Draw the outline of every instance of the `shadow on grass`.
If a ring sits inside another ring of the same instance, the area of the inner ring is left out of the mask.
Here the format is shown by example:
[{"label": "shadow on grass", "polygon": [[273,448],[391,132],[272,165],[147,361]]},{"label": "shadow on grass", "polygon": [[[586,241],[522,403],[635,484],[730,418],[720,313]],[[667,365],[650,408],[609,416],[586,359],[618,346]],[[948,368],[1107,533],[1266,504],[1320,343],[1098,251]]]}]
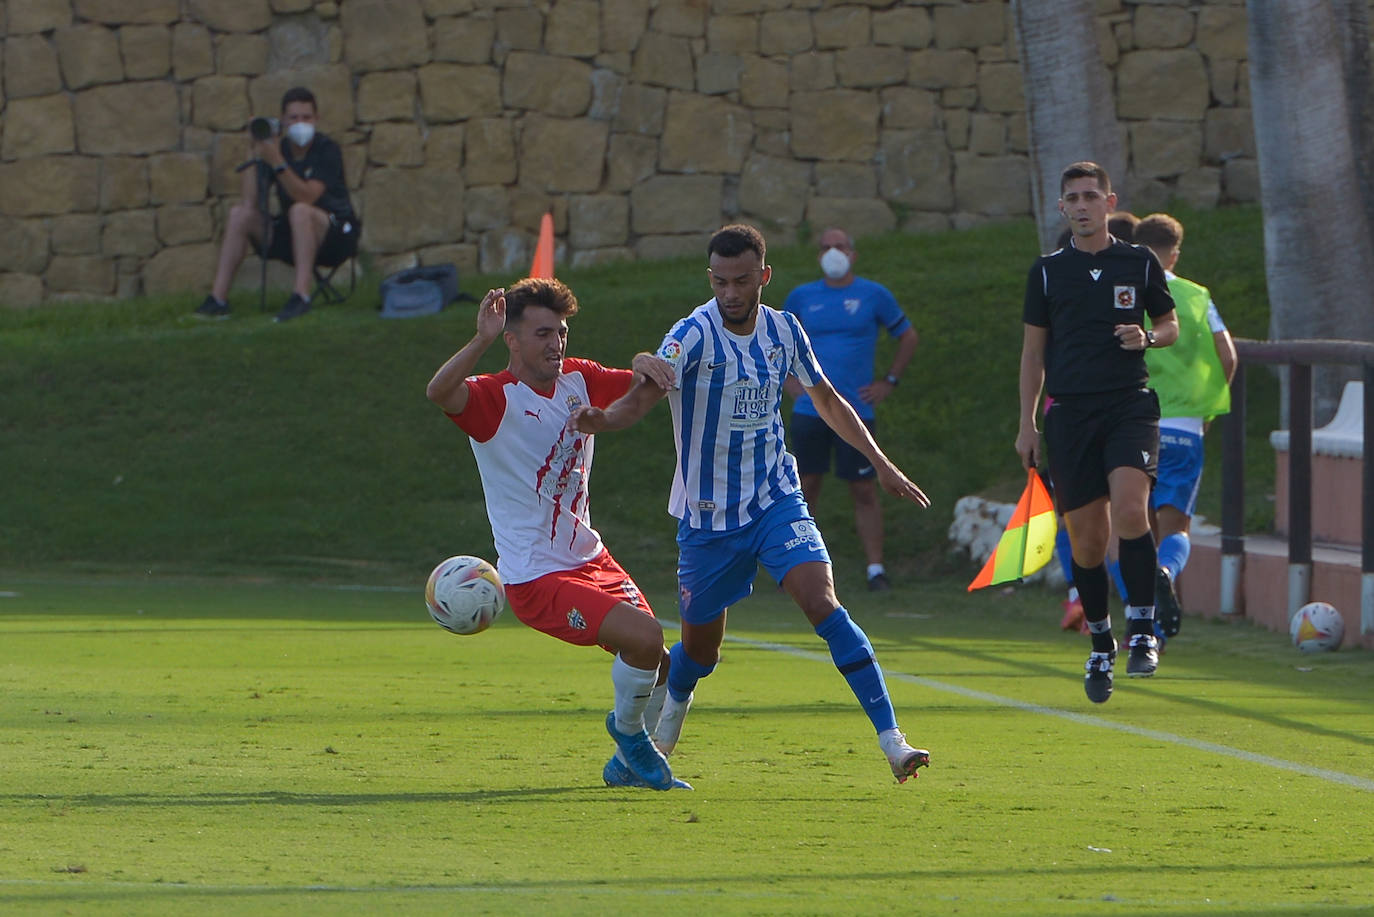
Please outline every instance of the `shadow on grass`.
[{"label": "shadow on grass", "polygon": [[[680,875],[636,876],[632,889],[616,878],[568,878],[519,881],[434,883],[418,885],[351,885],[331,884],[271,885],[245,884],[240,886],[156,881],[96,884],[86,879],[73,879],[69,886],[52,888],[63,880],[20,880],[6,885],[28,887],[31,891],[0,893],[0,904],[152,902],[158,899],[202,897],[223,900],[241,897],[264,901],[271,897],[347,896],[357,902],[362,895],[389,898],[399,905],[401,896],[435,894],[525,896],[548,894],[608,894],[623,899],[660,899],[668,893],[685,901],[715,899],[725,913],[774,913],[774,907],[759,907],[772,898],[775,906],[787,899],[802,896],[811,903],[802,909],[809,913],[818,902],[852,895],[866,883],[888,884],[913,882],[1003,880],[1014,874],[1001,866],[993,868],[947,868],[828,872],[812,869],[799,873],[728,875],[712,874],[705,883],[698,877]],[[1025,883],[1056,877],[1081,882],[1082,893],[1062,891],[1059,896],[1066,913],[1083,913],[1090,907],[1129,908],[1141,900],[1094,893],[1114,871],[1094,862],[1021,870]],[[1370,914],[1368,905],[1340,905],[1311,900],[1274,906],[1228,906],[1220,901],[1200,906],[1150,906],[1149,913],[1169,917],[1267,917],[1277,912],[1341,916]],[[1129,869],[1150,874],[1164,888],[1174,876],[1225,875],[1265,872],[1302,873],[1369,869],[1367,860],[1196,865]],[[980,901],[974,885],[968,894],[951,899],[963,903],[960,912]],[[951,897],[934,893],[925,906],[936,914]],[[589,913],[589,901],[564,901],[570,911]],[[991,913],[1010,913],[1004,907],[987,900]],[[817,884],[824,883],[835,891],[818,891]],[[520,912],[519,906],[506,901],[511,913]],[[1032,893],[1027,903],[1038,903]]]},{"label": "shadow on grass", "polygon": [[[251,805],[328,807],[466,803],[470,804],[529,799],[539,800],[592,791],[611,791],[603,786],[573,785],[573,786],[502,789],[485,788],[466,792],[343,794],[339,793],[311,793],[268,790],[255,792],[209,793],[182,795],[142,794],[85,794],[64,796],[45,794],[0,795],[0,804],[35,804],[69,807],[119,808],[204,807],[213,808]],[[641,791],[658,796],[655,791]]]}]

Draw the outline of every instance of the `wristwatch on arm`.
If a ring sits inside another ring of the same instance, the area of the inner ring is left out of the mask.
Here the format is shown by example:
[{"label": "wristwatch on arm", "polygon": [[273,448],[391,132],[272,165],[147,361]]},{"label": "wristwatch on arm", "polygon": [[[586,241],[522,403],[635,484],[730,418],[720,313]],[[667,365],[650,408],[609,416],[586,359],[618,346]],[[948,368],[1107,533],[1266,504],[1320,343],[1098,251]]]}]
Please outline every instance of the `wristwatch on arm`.
[{"label": "wristwatch on arm", "polygon": [[890,373],[885,375],[883,381],[895,388],[899,383],[900,379],[895,375]]}]

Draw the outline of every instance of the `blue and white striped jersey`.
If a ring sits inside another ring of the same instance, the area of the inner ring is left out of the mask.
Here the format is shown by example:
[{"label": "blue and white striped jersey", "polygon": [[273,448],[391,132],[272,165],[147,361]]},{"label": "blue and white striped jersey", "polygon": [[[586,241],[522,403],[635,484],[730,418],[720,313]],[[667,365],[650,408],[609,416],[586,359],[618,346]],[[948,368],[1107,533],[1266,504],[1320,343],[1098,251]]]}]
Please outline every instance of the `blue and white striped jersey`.
[{"label": "blue and white striped jersey", "polygon": [[786,451],[784,428],[780,412],[783,382],[790,372],[809,388],[825,378],[805,333],[796,317],[760,304],[753,333],[744,337],[725,330],[714,298],[679,321],[664,339],[656,355],[675,366],[678,387],[669,395],[678,458],[668,510],[692,529],[729,530],[751,523],[773,502],[801,489],[794,458]]}]

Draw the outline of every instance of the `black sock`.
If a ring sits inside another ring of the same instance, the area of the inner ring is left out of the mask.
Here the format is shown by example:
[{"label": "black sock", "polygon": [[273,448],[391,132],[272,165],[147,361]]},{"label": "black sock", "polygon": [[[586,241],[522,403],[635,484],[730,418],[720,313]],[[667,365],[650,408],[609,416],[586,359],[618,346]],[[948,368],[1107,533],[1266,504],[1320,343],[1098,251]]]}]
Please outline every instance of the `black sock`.
[{"label": "black sock", "polygon": [[1105,565],[1101,564],[1091,568],[1083,568],[1075,561],[1071,561],[1075,584],[1078,589],[1085,617],[1091,630],[1102,622],[1107,622],[1108,627],[1100,633],[1095,632],[1091,634],[1093,650],[1097,652],[1109,652],[1115,647],[1109,623],[1108,586],[1108,579]]},{"label": "black sock", "polygon": [[[1121,577],[1126,587],[1128,604],[1140,608],[1152,608],[1154,604],[1154,585],[1157,562],[1157,554],[1153,535],[1148,531],[1142,535],[1131,539],[1119,538],[1119,558]],[[1128,634],[1153,633],[1153,624],[1150,618],[1129,618],[1128,623]]]}]

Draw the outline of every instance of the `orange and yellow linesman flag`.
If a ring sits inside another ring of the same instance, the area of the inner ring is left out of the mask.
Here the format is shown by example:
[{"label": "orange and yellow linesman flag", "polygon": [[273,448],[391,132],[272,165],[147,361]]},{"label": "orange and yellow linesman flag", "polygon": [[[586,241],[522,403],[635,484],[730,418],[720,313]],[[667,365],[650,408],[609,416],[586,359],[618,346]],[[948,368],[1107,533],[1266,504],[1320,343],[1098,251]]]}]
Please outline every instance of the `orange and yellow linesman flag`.
[{"label": "orange and yellow linesman flag", "polygon": [[979,574],[969,586],[967,591],[1020,579],[1035,572],[1047,564],[1054,555],[1057,525],[1055,512],[1050,496],[1036,470],[1032,468],[1028,472],[1027,485],[998,544]]},{"label": "orange and yellow linesman flag", "polygon": [[542,216],[539,236],[532,262],[529,278],[554,278],[554,230],[552,214],[547,212]]}]

